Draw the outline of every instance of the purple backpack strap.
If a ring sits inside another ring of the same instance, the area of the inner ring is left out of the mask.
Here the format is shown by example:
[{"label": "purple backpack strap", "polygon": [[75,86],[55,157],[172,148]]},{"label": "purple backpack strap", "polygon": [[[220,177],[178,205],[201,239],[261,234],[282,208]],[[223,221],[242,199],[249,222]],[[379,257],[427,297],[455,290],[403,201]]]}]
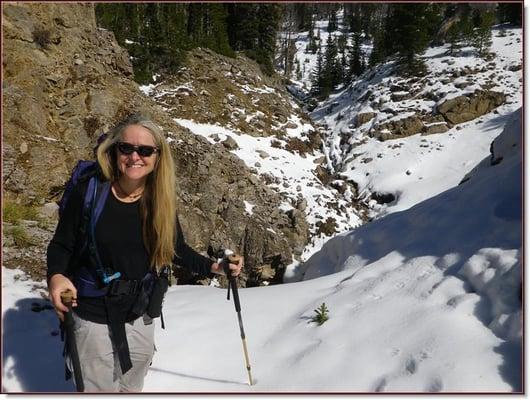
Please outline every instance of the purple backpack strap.
[{"label": "purple backpack strap", "polygon": [[[90,178],[84,198],[83,209],[83,227],[85,239],[83,246],[85,249],[88,245],[88,237],[91,233],[91,229],[95,229],[95,226],[102,212],[112,184],[108,181],[101,182],[96,176]],[[80,296],[93,297],[103,296],[106,291],[99,288],[97,273],[94,265],[92,268],[83,266],[79,268],[75,278],[76,287]],[[96,254],[97,261],[99,261],[99,256]]]},{"label": "purple backpack strap", "polygon": [[96,199],[96,203],[94,207],[94,212],[91,216],[91,223],[96,224],[100,216],[103,209],[110,190],[111,185],[109,181],[98,182],[98,178],[94,176],[95,177],[90,178],[86,193],[85,195],[83,208],[84,212],[91,213],[92,207],[92,203],[95,196],[99,195]]},{"label": "purple backpack strap", "polygon": [[72,192],[74,187],[86,176],[93,173],[96,169],[96,161],[80,160],[72,170],[70,178],[66,184],[64,192],[62,198],[58,201],[59,209],[59,215],[62,215],[66,206],[66,204]]}]

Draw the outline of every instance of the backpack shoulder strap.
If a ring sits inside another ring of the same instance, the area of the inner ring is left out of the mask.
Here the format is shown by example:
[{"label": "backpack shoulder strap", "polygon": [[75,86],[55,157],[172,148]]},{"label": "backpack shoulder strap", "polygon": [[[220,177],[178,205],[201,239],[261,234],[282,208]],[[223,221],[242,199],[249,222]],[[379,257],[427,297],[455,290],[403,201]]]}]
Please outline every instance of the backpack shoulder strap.
[{"label": "backpack shoulder strap", "polygon": [[101,181],[96,175],[90,178],[85,196],[83,210],[83,227],[86,240],[91,267],[95,271],[97,276],[101,281],[105,285],[114,279],[119,278],[121,274],[119,272],[111,273],[102,263],[97,248],[95,229],[97,222],[102,212],[110,191],[111,187],[110,181]]}]

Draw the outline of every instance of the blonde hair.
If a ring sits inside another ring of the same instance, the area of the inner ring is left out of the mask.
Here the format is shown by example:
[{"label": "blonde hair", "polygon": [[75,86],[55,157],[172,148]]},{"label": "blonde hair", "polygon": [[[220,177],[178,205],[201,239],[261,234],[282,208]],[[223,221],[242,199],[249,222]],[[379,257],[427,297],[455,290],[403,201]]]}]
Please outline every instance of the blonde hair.
[{"label": "blonde hair", "polygon": [[109,131],[106,139],[102,142],[97,151],[97,159],[105,178],[113,182],[119,178],[120,174],[117,163],[116,143],[122,139],[122,135],[127,126],[136,125],[144,127],[152,134],[155,145],[159,149],[157,153],[157,160],[153,171],[148,175],[143,195],[140,201],[140,210],[142,221],[143,240],[150,258],[150,267],[158,271],[164,266],[171,265],[175,254],[176,226],[176,200],[174,163],[169,146],[160,128],[146,117],[138,114],[133,114]]}]

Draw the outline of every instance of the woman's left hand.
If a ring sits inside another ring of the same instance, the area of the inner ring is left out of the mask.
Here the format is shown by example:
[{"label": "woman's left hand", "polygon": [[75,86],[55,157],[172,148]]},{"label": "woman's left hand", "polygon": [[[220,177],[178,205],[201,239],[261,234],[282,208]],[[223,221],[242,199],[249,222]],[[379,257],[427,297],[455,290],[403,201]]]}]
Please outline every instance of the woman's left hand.
[{"label": "woman's left hand", "polygon": [[[237,257],[239,261],[238,262],[237,264],[229,263],[229,269],[231,273],[232,276],[238,276],[244,266],[244,258],[245,257],[237,255],[239,256],[231,256],[233,257]],[[218,263],[213,263],[211,269],[213,273],[225,275],[225,272],[223,268],[223,265]]]}]

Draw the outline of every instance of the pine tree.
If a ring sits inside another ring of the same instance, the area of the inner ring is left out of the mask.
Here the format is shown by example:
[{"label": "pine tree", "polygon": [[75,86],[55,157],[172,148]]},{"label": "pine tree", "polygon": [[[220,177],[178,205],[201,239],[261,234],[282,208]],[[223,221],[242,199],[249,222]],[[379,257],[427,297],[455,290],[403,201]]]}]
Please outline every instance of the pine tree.
[{"label": "pine tree", "polygon": [[329,33],[326,45],[326,50],[324,55],[323,78],[323,83],[321,93],[322,97],[328,97],[332,90],[334,90],[341,81],[342,73],[340,63],[337,59],[338,52],[336,43],[332,35]]},{"label": "pine tree", "polygon": [[344,33],[339,36],[337,41],[338,51],[341,55],[345,53],[346,48],[348,39],[346,34]]},{"label": "pine tree", "polygon": [[465,13],[462,13],[458,20],[451,25],[447,31],[446,39],[450,46],[448,53],[453,55],[461,46],[463,42],[467,44],[471,43],[473,31],[473,26],[469,16],[470,16],[469,12]]},{"label": "pine tree", "polygon": [[299,60],[297,58],[295,63],[296,65],[296,69],[295,71],[297,80],[301,80],[302,78],[302,73]]},{"label": "pine tree", "polygon": [[297,31],[304,31],[309,30],[312,23],[312,15],[311,11],[312,5],[305,3],[294,3],[294,10],[296,15],[297,25]]},{"label": "pine tree", "polygon": [[256,60],[261,66],[265,73],[271,75],[274,73],[273,61],[274,57],[276,42],[276,36],[279,28],[281,17],[282,8],[281,4],[273,3],[260,3],[258,6],[258,13],[259,17],[258,22],[258,37],[257,46],[254,50],[256,56]]},{"label": "pine tree", "polygon": [[460,46],[459,45],[461,38],[461,33],[460,29],[459,24],[455,23],[448,29],[446,38],[448,43],[450,44],[450,47],[447,54],[454,55],[456,51]]},{"label": "pine tree", "polygon": [[522,26],[523,4],[519,2],[517,3],[503,3],[499,2],[498,7],[498,14],[499,22],[504,23],[510,23],[516,26]]},{"label": "pine tree", "polygon": [[361,38],[360,33],[356,33],[353,37],[353,43],[349,59],[348,78],[349,82],[353,77],[357,77],[363,73],[365,69],[364,58],[363,54],[361,50]]},{"label": "pine tree", "polygon": [[259,34],[258,25],[258,4],[242,3],[227,3],[228,11],[228,32],[229,42],[232,48],[237,51],[252,50],[256,48]]},{"label": "pine tree", "polygon": [[385,34],[387,49],[390,53],[397,52],[400,58],[400,62],[404,67],[404,72],[411,73],[421,73],[424,68],[423,62],[416,57],[425,50],[430,39],[428,32],[429,27],[426,26],[426,16],[429,4],[415,4],[412,6],[409,4],[399,4],[395,3],[390,6],[389,29]]},{"label": "pine tree", "polygon": [[345,52],[342,52],[340,56],[340,83],[347,84],[349,80],[348,81],[347,75],[348,77],[348,60]]},{"label": "pine tree", "polygon": [[320,96],[323,90],[324,83],[323,80],[323,76],[324,64],[322,50],[321,46],[319,44],[318,48],[317,53],[316,65],[314,69],[311,74],[311,89],[310,93],[315,97]]},{"label": "pine tree", "polygon": [[333,10],[330,12],[327,30],[328,34],[337,30],[337,24],[338,26],[337,19],[337,15],[335,10]]},{"label": "pine tree", "polygon": [[317,52],[318,46],[316,42],[316,38],[314,34],[314,22],[312,19],[311,25],[308,32],[308,44],[306,48],[307,52],[310,53],[314,54]]},{"label": "pine tree", "polygon": [[384,61],[386,57],[384,46],[384,35],[382,30],[380,30],[375,32],[373,43],[373,48],[369,58],[369,65],[374,66]]},{"label": "pine tree", "polygon": [[217,3],[209,3],[206,5],[207,9],[207,18],[205,22],[206,33],[205,37],[201,39],[201,42],[204,46],[209,48],[218,53],[228,56],[234,56],[234,53],[229,44],[226,19],[228,14],[223,4]]},{"label": "pine tree", "polygon": [[472,38],[472,42],[473,46],[477,49],[478,54],[482,57],[486,56],[492,43],[491,32],[491,28],[495,20],[495,16],[492,11],[488,11],[478,12],[478,9],[475,15],[476,27],[473,32]]}]

